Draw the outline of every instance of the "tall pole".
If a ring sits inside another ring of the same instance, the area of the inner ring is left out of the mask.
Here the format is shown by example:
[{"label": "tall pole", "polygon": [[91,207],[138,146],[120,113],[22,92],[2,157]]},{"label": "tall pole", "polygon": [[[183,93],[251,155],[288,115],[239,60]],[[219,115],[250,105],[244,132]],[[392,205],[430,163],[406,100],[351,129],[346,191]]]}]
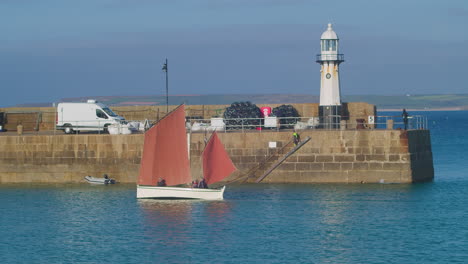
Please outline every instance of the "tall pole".
[{"label": "tall pole", "polygon": [[166,57],[165,64],[164,64],[162,69],[165,73],[166,81],[166,115],[169,111],[168,110],[168,61]]},{"label": "tall pole", "polygon": [[55,102],[53,103],[54,111],[54,118],[55,122],[54,129],[54,135],[56,135],[56,128],[58,124],[57,123],[57,111],[58,109]]}]

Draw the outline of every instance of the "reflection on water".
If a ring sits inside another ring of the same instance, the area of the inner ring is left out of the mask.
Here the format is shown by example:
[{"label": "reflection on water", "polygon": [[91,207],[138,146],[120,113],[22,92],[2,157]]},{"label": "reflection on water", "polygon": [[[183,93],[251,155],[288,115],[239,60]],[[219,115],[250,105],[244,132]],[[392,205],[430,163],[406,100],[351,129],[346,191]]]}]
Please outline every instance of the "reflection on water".
[{"label": "reflection on water", "polygon": [[173,201],[169,200],[148,200],[137,200],[138,204],[141,209],[144,223],[145,223],[145,231],[147,236],[168,245],[170,244],[175,245],[180,244],[181,247],[186,243],[190,243],[190,231],[193,227],[190,219],[192,214],[196,209],[190,202],[182,200],[177,200]]},{"label": "reflection on water", "polygon": [[[0,263],[466,263],[468,256],[468,185],[464,154],[468,144],[466,134],[468,119],[466,112],[432,114],[437,126],[431,130],[436,174],[434,183],[414,184],[318,184],[303,185],[285,184],[252,184],[227,187],[224,201],[171,201],[137,200],[135,186],[119,184],[114,186],[17,184],[0,186]],[[454,117],[446,120],[446,114]]]},{"label": "reflection on water", "polygon": [[[185,223],[189,224],[193,222],[193,217],[205,217],[213,223],[221,223],[229,213],[230,207],[229,202],[223,201],[210,201],[188,200],[164,200],[142,199],[137,199],[138,204],[141,209],[146,222],[150,226],[159,226],[164,225],[170,228],[179,228],[181,223]],[[186,226],[186,228],[196,228],[198,227]]]},{"label": "reflection on water", "polygon": [[[308,185],[280,184],[276,185],[256,184],[229,186],[222,201],[172,200],[136,200],[135,186],[39,185],[24,186],[20,185],[0,186],[0,234],[2,263],[381,263],[391,259],[394,263],[416,263],[461,261],[468,252],[468,225],[465,220],[468,216],[466,190],[468,186],[466,181],[422,184],[332,184]],[[438,250],[434,251],[432,245],[437,245]]]},{"label": "reflection on water", "polygon": [[[155,252],[159,259],[168,260],[175,257],[189,262],[196,261],[195,256],[210,249],[205,237],[210,237],[209,242],[212,246],[219,248],[226,247],[223,232],[226,228],[225,224],[230,216],[230,203],[225,201],[174,200],[163,200],[139,199],[137,202],[141,212],[145,226],[145,236],[152,241],[147,249],[149,252]],[[195,247],[202,247],[198,250],[186,250]]]}]

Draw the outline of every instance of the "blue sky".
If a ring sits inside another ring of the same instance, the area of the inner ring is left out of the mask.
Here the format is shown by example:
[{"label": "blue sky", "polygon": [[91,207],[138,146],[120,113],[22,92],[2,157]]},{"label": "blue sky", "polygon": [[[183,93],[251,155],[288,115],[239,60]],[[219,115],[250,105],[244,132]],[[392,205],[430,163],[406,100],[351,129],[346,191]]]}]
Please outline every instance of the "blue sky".
[{"label": "blue sky", "polygon": [[320,94],[319,66],[315,61],[315,56],[319,51],[319,37],[330,21],[340,38],[340,53],[344,53],[346,61],[340,67],[342,94],[381,94],[464,93],[468,91],[466,82],[468,53],[468,0],[435,1],[431,0],[346,0],[340,1],[288,0],[42,0],[0,0],[0,107],[21,103],[52,102],[67,97],[165,94],[164,75],[161,68],[166,56],[169,60],[169,80],[170,94],[273,93]]}]

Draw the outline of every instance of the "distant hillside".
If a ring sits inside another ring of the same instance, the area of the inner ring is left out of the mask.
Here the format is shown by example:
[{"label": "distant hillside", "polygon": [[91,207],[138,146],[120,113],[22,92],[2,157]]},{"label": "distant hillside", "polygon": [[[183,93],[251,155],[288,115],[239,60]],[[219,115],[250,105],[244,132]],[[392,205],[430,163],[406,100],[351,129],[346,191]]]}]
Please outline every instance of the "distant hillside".
[{"label": "distant hillside", "polygon": [[[380,109],[400,109],[402,108],[428,110],[435,109],[468,110],[468,94],[447,94],[445,95],[345,95],[341,98],[343,102],[367,102],[375,105]],[[253,94],[227,94],[225,95],[174,95],[169,97],[169,104],[174,105],[184,103],[191,105],[199,105],[230,104],[234,102],[244,101],[248,101],[259,104],[270,104],[311,103],[319,103],[319,96],[299,94],[269,94],[265,95]],[[76,98],[65,98],[61,100],[64,102],[76,102],[85,101],[90,98],[95,99],[109,105],[123,106],[124,105],[166,105],[166,98],[164,95],[152,96],[95,96]],[[17,105],[22,107],[33,106],[51,106],[52,102],[42,104],[33,104]]]},{"label": "distant hillside", "polygon": [[446,94],[444,95],[414,95],[396,96],[362,95],[344,96],[344,101],[354,102],[359,101],[367,102],[376,105],[380,109],[397,109],[406,108],[426,110],[435,109],[468,110],[468,94]]},{"label": "distant hillside", "polygon": [[[288,95],[282,94],[270,94],[266,95],[252,94],[227,94],[225,95],[179,95],[169,96],[169,104],[174,105],[184,103],[191,105],[212,105],[221,104],[223,105],[241,101],[249,101],[255,103],[298,103],[319,102],[319,96],[295,94]],[[96,97],[76,98],[65,98],[61,101],[67,102],[76,101],[85,101],[89,98],[95,99],[107,104],[112,105],[166,105],[166,96],[114,96],[110,97],[94,96]]]}]

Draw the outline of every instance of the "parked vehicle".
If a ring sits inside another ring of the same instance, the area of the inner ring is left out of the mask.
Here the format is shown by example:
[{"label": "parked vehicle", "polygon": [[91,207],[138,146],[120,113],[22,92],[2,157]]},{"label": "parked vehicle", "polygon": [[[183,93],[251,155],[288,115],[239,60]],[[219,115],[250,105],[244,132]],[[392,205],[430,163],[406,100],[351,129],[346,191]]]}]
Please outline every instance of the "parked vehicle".
[{"label": "parked vehicle", "polygon": [[71,134],[77,131],[99,131],[108,132],[107,127],[113,124],[117,124],[126,122],[124,118],[116,114],[107,106],[94,100],[88,100],[86,103],[59,103],[57,107],[56,123],[56,127],[58,130],[62,130],[67,134]]}]

